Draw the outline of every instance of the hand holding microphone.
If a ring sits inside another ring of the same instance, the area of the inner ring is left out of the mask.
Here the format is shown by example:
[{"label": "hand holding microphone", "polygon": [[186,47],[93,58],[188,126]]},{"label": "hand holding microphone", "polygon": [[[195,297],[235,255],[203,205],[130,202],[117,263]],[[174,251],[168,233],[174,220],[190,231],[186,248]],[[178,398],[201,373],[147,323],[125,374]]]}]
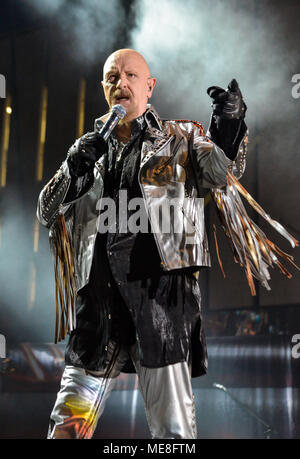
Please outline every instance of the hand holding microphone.
[{"label": "hand holding microphone", "polygon": [[112,107],[109,117],[107,120],[99,131],[90,132],[84,135],[77,141],[74,144],[68,151],[67,159],[71,174],[75,175],[77,177],[83,176],[86,173],[93,169],[95,163],[108,149],[107,140],[113,130],[118,123],[126,114],[125,108],[121,105],[116,105]]}]

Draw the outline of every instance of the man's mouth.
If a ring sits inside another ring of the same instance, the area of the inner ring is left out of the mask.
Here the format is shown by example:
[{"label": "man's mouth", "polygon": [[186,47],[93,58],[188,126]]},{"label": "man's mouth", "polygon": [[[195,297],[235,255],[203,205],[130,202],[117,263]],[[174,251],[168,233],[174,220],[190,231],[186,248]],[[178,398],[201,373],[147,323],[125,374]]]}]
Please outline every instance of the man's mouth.
[{"label": "man's mouth", "polygon": [[119,103],[126,102],[130,100],[129,96],[121,95],[123,96],[119,96],[115,98],[116,102]]}]

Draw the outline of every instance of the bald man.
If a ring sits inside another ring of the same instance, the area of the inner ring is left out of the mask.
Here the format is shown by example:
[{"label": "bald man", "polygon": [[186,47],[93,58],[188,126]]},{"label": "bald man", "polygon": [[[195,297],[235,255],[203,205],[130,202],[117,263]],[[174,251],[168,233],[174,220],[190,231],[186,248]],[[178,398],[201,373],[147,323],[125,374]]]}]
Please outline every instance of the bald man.
[{"label": "bald man", "polygon": [[104,65],[102,86],[103,86],[105,98],[110,109],[114,105],[119,103],[123,105],[127,112],[126,116],[119,124],[116,129],[117,135],[121,135],[130,136],[130,122],[142,115],[146,110],[147,104],[149,99],[152,95],[156,80],[155,78],[151,77],[149,68],[143,56],[134,50],[124,49],[115,52],[108,58]]},{"label": "bald man", "polygon": [[[75,279],[67,268],[60,277],[70,274],[65,285],[72,286],[72,279],[76,284],[76,324],[70,327],[65,359],[66,363],[59,392],[50,419],[48,438],[91,438],[120,371],[137,373],[152,438],[197,438],[194,400],[190,378],[206,374],[207,354],[201,314],[201,299],[197,275],[201,267],[211,265],[204,223],[203,189],[225,186],[228,166],[240,176],[244,167],[243,144],[246,132],[244,117],[246,108],[236,81],[232,81],[226,91],[216,87],[208,88],[215,105],[210,125],[212,133],[208,139],[199,123],[170,120],[162,121],[149,102],[156,83],[143,56],[133,49],[121,49],[109,56],[104,65],[102,87],[109,108],[121,103],[127,113],[105,142],[99,133],[109,114],[95,120],[94,131],[84,135],[70,148],[67,158],[55,175],[43,189],[39,197],[38,218],[50,231],[52,243],[58,257],[69,243],[75,269]],[[167,231],[161,228],[160,207],[164,224],[170,218]],[[61,265],[67,264],[67,257],[60,256]],[[164,212],[172,203],[173,212]],[[103,209],[112,204],[111,211]]]}]

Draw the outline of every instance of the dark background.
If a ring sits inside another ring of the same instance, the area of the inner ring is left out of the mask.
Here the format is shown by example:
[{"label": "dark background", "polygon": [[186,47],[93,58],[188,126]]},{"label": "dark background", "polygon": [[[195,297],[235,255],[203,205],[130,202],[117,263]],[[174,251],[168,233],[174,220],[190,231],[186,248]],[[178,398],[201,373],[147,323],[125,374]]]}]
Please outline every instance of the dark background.
[{"label": "dark background", "polygon": [[[5,335],[8,341],[53,341],[55,311],[53,265],[48,243],[47,229],[36,226],[36,205],[39,192],[59,166],[77,135],[78,100],[80,81],[85,79],[84,132],[92,130],[94,119],[107,110],[100,86],[102,67],[107,56],[117,48],[132,47],[143,53],[158,81],[152,102],[162,117],[196,119],[207,127],[211,108],[206,88],[211,85],[226,86],[234,76],[239,82],[248,107],[247,116],[250,138],[247,170],[241,182],[268,213],[283,224],[295,237],[300,239],[299,210],[299,120],[300,100],[292,97],[292,75],[300,73],[299,30],[300,3],[296,0],[278,1],[217,1],[197,0],[177,1],[137,1],[0,0],[0,73],[6,77],[6,95],[11,97],[10,131],[6,183],[0,190],[0,333]],[[300,293],[299,273],[292,267],[293,278],[289,281],[274,269],[271,273],[271,292],[259,287],[257,297],[251,297],[244,273],[234,262],[225,237],[219,228],[219,241],[226,276],[223,280],[216,258],[212,236],[213,206],[209,203],[207,212],[213,268],[203,272],[201,278],[203,301],[208,333],[221,334],[225,331],[210,325],[228,318],[228,310],[233,309],[239,318],[249,313],[253,323],[268,324],[261,332],[274,331],[274,322],[279,333],[300,333],[299,313]],[[42,179],[38,181],[36,175],[42,93],[45,86],[48,90],[46,133]],[[286,251],[293,253],[300,265],[299,249],[294,250],[264,222],[249,211],[268,235]],[[3,141],[7,99],[0,99],[0,148]],[[34,239],[38,244],[38,250],[34,252]]]}]

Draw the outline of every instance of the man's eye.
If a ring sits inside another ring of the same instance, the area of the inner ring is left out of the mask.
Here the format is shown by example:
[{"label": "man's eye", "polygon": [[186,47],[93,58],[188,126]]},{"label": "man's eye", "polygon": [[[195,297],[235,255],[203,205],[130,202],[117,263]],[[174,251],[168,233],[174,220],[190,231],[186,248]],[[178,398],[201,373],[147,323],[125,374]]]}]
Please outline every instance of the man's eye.
[{"label": "man's eye", "polygon": [[110,75],[107,79],[108,82],[113,83],[116,79],[116,75]]},{"label": "man's eye", "polygon": [[131,78],[134,78],[136,75],[134,73],[130,73],[127,75]]}]

